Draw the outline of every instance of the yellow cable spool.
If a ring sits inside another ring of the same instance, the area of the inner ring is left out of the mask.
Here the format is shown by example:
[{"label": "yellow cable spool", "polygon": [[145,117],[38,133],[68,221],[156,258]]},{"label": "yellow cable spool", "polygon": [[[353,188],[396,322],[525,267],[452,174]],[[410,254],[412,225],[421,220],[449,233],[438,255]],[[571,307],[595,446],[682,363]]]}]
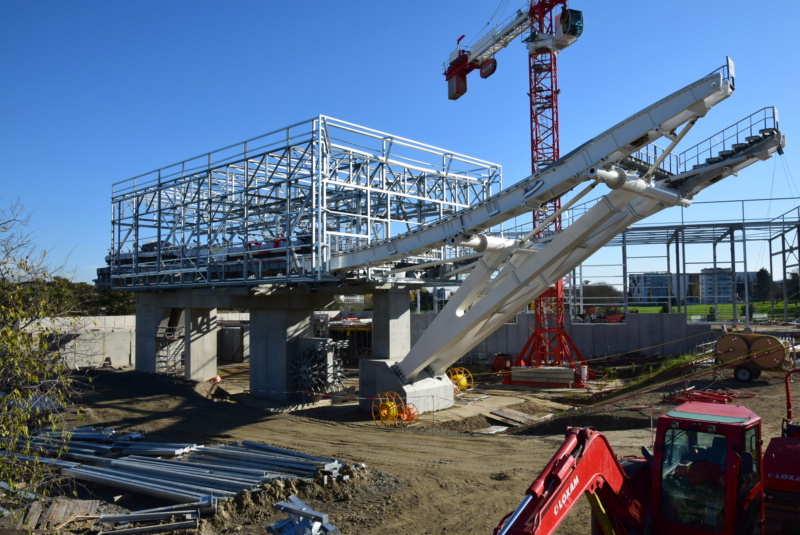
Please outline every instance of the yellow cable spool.
[{"label": "yellow cable spool", "polygon": [[398,413],[397,406],[394,402],[390,401],[386,401],[380,404],[380,412],[381,420],[385,421],[389,420],[393,420],[397,418]]},{"label": "yellow cable spool", "polygon": [[452,368],[447,371],[448,378],[450,379],[454,386],[454,392],[457,394],[466,392],[472,389],[474,382],[471,373],[466,368],[460,367],[458,368]]}]

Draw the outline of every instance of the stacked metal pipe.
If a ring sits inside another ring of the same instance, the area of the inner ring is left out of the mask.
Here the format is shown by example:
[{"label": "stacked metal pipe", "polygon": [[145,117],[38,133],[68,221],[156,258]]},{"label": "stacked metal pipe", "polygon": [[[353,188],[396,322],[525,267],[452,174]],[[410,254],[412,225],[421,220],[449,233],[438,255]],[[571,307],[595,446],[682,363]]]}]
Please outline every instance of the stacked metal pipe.
[{"label": "stacked metal pipe", "polygon": [[[32,450],[44,461],[53,464],[65,474],[77,479],[158,497],[179,503],[204,501],[233,496],[243,490],[252,490],[272,480],[297,478],[312,479],[321,474],[325,477],[338,477],[342,465],[339,461],[321,458],[253,442],[215,446],[199,446],[194,444],[147,442],[141,441],[142,435],[121,435],[109,429],[84,427],[70,430],[66,433],[42,433],[31,441]],[[26,456],[0,451],[0,455]]]}]

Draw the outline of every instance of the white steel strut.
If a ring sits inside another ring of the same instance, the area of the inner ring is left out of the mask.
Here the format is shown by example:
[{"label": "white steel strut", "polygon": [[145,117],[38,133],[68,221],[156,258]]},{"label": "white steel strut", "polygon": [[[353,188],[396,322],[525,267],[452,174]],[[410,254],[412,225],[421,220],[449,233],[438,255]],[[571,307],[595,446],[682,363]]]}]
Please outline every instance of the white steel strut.
[{"label": "white steel strut", "polygon": [[437,247],[454,236],[475,235],[514,217],[535,210],[570,191],[585,180],[589,169],[608,168],[648,144],[664,136],[672,138],[681,125],[705,115],[709,109],[733,93],[733,66],[730,61],[727,66],[689,85],[639,112],[599,135],[562,157],[551,166],[507,188],[486,200],[447,218],[409,233],[362,248],[331,256],[330,270],[334,272],[401,259]]},{"label": "white steel strut", "polygon": [[[786,140],[776,128],[762,129],[759,136],[748,137],[748,144],[736,151],[729,150],[682,173],[655,179],[652,167],[640,176],[624,169],[620,163],[638,149],[662,136],[672,139],[672,149],[691,126],[712,107],[732,94],[734,89],[733,64],[729,61],[727,66],[670,95],[587,142],[558,161],[554,165],[503,191],[484,202],[437,224],[366,249],[339,256],[332,262],[340,268],[348,268],[376,261],[402,257],[445,242],[472,247],[482,255],[474,264],[466,279],[404,359],[395,365],[394,370],[403,382],[412,383],[423,370],[432,376],[439,376],[450,366],[548,288],[629,226],[670,206],[688,206],[699,191],[757,161],[766,159],[784,146]],[[535,241],[534,233],[519,241],[484,236],[481,232],[503,221],[549,202],[584,182],[591,188],[603,181],[611,190],[596,205],[559,234]]]}]

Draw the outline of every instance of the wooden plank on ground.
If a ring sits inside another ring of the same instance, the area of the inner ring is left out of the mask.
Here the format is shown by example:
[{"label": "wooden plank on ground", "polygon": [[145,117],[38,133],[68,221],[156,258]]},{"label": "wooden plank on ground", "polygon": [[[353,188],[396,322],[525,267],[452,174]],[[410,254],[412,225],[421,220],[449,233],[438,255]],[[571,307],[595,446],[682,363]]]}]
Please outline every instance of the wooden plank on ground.
[{"label": "wooden plank on ground", "polygon": [[61,497],[57,497],[53,501],[50,507],[47,511],[44,517],[40,522],[43,528],[48,527],[54,527],[63,523],[66,518],[68,518],[69,512],[69,500]]},{"label": "wooden plank on ground", "polygon": [[499,417],[502,419],[513,421],[515,425],[525,425],[536,421],[537,418],[513,409],[507,408],[501,408],[490,411],[491,415]]},{"label": "wooden plank on ground", "polygon": [[46,509],[41,516],[39,521],[43,528],[45,528],[48,526],[49,520],[48,520],[53,514],[55,510],[58,506],[58,502],[56,500],[52,500]]},{"label": "wooden plank on ground", "polygon": [[43,508],[43,504],[39,501],[34,501],[31,505],[28,511],[23,524],[18,527],[24,530],[32,530],[36,529],[39,520],[42,513]]},{"label": "wooden plank on ground", "polygon": [[99,500],[71,500],[64,519],[62,523],[51,527],[58,531],[70,524],[90,521],[98,517],[96,514],[98,510],[100,502]]},{"label": "wooden plank on ground", "polygon": [[72,515],[78,517],[93,516],[96,514],[99,504],[99,500],[74,500],[74,506],[72,510]]}]

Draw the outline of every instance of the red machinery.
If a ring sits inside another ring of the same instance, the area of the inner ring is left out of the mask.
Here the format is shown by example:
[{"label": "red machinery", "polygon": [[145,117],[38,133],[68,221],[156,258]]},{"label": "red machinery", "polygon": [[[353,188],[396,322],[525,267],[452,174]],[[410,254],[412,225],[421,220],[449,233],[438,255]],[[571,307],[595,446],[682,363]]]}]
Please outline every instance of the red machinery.
[{"label": "red machinery", "polygon": [[580,496],[586,494],[593,508],[593,533],[655,535],[675,534],[771,535],[800,533],[800,425],[793,421],[789,383],[792,374],[800,372],[800,367],[786,375],[787,418],[784,422],[782,436],[772,438],[762,461],[761,418],[742,406],[699,402],[685,403],[661,416],[658,420],[654,453],[643,447],[643,457],[617,458],[604,435],[589,428],[568,428],[565,442],[527,491],[527,496],[516,510],[505,517],[495,531],[495,535],[552,534]]},{"label": "red machinery", "polygon": [[790,384],[792,375],[800,371],[799,367],[787,373],[785,380],[787,403],[787,415],[783,422],[781,436],[772,438],[769,443],[763,459],[763,469],[766,493],[765,498],[766,522],[766,532],[770,534],[800,534],[800,424],[794,421]]},{"label": "red machinery", "polygon": [[614,305],[615,306],[601,307],[586,307],[583,314],[577,316],[581,318],[585,321],[593,323],[622,323],[625,319],[625,314],[622,307]]},{"label": "red machinery", "polygon": [[[497,65],[494,54],[528,29],[530,33],[524,38],[529,52],[529,80],[532,170],[534,174],[555,162],[560,157],[558,110],[557,53],[575,42],[584,29],[582,12],[566,8],[566,0],[530,0],[527,10],[521,9],[508,21],[484,35],[470,50],[462,49],[460,43],[464,36],[458,39],[456,50],[452,53],[444,74],[448,83],[448,95],[451,100],[459,99],[467,90],[467,74],[478,68],[483,79],[495,72]],[[522,351],[513,363],[517,366],[570,365],[577,371],[583,360],[564,327],[564,312],[563,281],[559,280],[556,284],[539,296],[534,303],[535,329]],[[561,201],[557,199],[534,212],[534,226],[538,228],[537,237],[550,236],[561,231]],[[558,5],[564,6],[556,20],[553,12]],[[509,374],[503,382],[514,382]]]}]

